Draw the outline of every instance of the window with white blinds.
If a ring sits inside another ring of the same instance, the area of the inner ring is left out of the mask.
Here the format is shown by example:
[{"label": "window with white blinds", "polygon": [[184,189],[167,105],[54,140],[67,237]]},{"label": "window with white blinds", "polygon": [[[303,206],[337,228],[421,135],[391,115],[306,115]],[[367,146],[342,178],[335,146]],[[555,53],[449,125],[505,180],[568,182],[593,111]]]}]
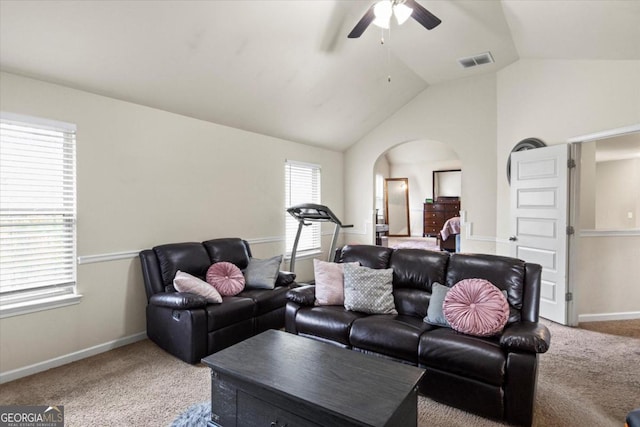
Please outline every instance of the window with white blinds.
[{"label": "window with white blinds", "polygon": [[0,117],[0,305],[4,306],[75,293],[76,273],[76,236],[75,125],[3,113]]},{"label": "window with white blinds", "polygon": [[[319,165],[291,161],[287,160],[285,164],[285,208],[304,203],[308,203],[321,204],[321,169]],[[298,252],[304,251],[321,250],[321,224],[316,222],[303,228],[297,248]],[[290,254],[292,250],[298,227],[298,221],[285,211],[286,219],[286,253]]]}]

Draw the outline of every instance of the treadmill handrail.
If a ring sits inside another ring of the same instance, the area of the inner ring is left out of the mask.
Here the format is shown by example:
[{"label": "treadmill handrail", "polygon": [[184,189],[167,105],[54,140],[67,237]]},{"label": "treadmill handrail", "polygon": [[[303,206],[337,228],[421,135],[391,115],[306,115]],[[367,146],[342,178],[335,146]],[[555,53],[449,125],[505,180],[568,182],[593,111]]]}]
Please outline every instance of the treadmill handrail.
[{"label": "treadmill handrail", "polygon": [[312,222],[331,222],[336,224],[329,252],[329,261],[334,250],[340,228],[350,228],[354,225],[343,225],[341,222],[329,208],[323,205],[308,203],[288,207],[287,212],[295,218],[299,223],[298,228],[292,249],[289,270],[295,271],[296,254],[300,236],[303,226],[311,225]]},{"label": "treadmill handrail", "polygon": [[332,222],[344,227],[341,222],[329,208],[323,205],[308,203],[292,206],[286,210],[299,221],[303,220],[328,221]]}]

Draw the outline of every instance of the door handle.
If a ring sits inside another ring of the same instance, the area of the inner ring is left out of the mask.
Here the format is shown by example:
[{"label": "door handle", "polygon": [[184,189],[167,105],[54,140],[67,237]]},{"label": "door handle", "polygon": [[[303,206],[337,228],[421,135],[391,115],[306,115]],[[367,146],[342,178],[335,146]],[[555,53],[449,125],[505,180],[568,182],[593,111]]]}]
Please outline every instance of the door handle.
[{"label": "door handle", "polygon": [[509,241],[517,241],[517,237],[515,236],[510,236],[509,239]]}]

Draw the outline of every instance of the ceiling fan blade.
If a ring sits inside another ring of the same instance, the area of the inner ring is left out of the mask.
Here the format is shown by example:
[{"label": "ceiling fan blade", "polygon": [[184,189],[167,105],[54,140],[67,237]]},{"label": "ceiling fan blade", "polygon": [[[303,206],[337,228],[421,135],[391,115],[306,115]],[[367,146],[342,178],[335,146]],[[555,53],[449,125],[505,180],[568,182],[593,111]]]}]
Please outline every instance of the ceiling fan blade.
[{"label": "ceiling fan blade", "polygon": [[359,38],[375,18],[373,10],[373,4],[348,35],[348,38]]},{"label": "ceiling fan blade", "polygon": [[411,16],[418,22],[423,26],[429,30],[434,28],[439,25],[442,21],[414,0],[406,0],[405,4],[409,7],[413,8],[413,12]]}]

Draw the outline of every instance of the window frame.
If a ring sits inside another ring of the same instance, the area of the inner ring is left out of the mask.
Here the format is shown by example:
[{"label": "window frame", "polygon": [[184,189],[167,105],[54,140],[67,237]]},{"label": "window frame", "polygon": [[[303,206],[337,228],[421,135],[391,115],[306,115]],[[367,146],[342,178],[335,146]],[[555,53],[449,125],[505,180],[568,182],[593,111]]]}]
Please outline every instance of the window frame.
[{"label": "window frame", "polygon": [[[285,257],[290,258],[298,226],[298,221],[291,216],[286,210],[291,206],[302,203],[308,203],[321,204],[321,194],[322,170],[321,165],[312,163],[296,161],[286,159],[284,172],[285,179]],[[300,241],[297,248],[296,257],[306,257],[316,255],[322,253],[322,227],[320,222],[315,222],[308,226],[305,226],[301,234]],[[310,184],[312,193],[309,198],[313,199],[315,195],[315,200],[292,200],[291,191],[291,169],[292,167],[307,171],[312,174],[311,180],[317,182]],[[304,239],[309,241],[308,233],[311,233],[311,245],[301,245]]]},{"label": "window frame", "polygon": [[[61,167],[61,173],[65,179],[71,178],[71,184],[64,183],[59,191],[61,195],[59,200],[71,197],[66,203],[67,207],[58,213],[44,212],[40,215],[44,218],[48,217],[58,220],[57,224],[62,226],[62,235],[71,240],[69,244],[59,250],[63,257],[59,262],[66,267],[67,273],[61,283],[37,284],[23,284],[22,288],[0,292],[0,318],[10,317],[38,311],[51,309],[79,303],[82,296],[77,293],[77,151],[77,125],[59,121],[1,111],[0,116],[0,121],[3,125],[18,125],[26,128],[34,134],[40,131],[51,131],[60,132],[63,140],[60,144],[60,149],[70,156],[55,163]],[[28,208],[38,213],[38,206],[33,206]],[[35,188],[41,187],[45,184],[39,183]],[[5,216],[6,212],[0,211]]]}]

